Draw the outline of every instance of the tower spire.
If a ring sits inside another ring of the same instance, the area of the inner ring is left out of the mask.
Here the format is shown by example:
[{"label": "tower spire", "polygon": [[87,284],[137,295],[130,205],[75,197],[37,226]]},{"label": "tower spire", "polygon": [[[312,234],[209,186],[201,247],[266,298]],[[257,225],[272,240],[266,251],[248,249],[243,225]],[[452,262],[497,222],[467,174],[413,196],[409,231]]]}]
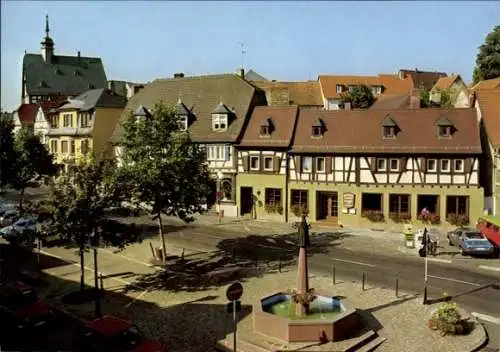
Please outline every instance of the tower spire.
[{"label": "tower spire", "polygon": [[49,23],[48,14],[46,14],[45,19],[45,29],[46,37],[49,37]]}]

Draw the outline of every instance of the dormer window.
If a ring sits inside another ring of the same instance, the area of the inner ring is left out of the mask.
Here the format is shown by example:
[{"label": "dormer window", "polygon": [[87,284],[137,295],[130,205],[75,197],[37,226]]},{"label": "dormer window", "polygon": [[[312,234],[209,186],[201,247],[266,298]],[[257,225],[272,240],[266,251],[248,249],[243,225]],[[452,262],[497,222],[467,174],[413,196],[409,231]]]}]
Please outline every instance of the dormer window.
[{"label": "dormer window", "polygon": [[339,84],[337,85],[336,86],[336,92],[338,93],[342,93],[343,91],[343,86]]},{"label": "dormer window", "polygon": [[350,93],[353,92],[353,91],[355,87],[354,85],[349,85],[348,88],[348,90]]},{"label": "dormer window", "polygon": [[140,105],[135,111],[133,114],[136,120],[136,122],[143,120],[149,117],[151,117],[151,114],[144,106]]},{"label": "dormer window", "polygon": [[451,138],[452,135],[454,131],[454,126],[452,122],[446,117],[445,116],[441,116],[436,122],[437,129],[437,133],[439,138]]},{"label": "dormer window", "polygon": [[319,138],[323,136],[324,130],[324,126],[325,128],[323,121],[320,119],[317,120],[317,121],[313,123],[312,128],[312,137],[315,138]]},{"label": "dormer window", "polygon": [[390,115],[387,115],[382,122],[382,137],[385,139],[393,139],[395,138],[398,131],[398,127],[397,125]]},{"label": "dormer window", "polygon": [[269,137],[273,131],[273,124],[271,118],[266,118],[260,125],[260,137]]},{"label": "dormer window", "polygon": [[188,130],[189,124],[189,118],[191,114],[190,110],[189,110],[183,102],[182,102],[180,98],[177,103],[176,112],[176,114],[178,117],[179,130],[184,131]]},{"label": "dormer window", "polygon": [[376,89],[376,93],[377,95],[382,93],[382,87],[381,86],[377,86]]},{"label": "dormer window", "polygon": [[232,112],[226,107],[222,101],[219,104],[212,113],[212,129],[215,131],[226,131],[228,127],[229,121],[229,116]]},{"label": "dormer window", "polygon": [[42,79],[39,83],[38,88],[48,88],[48,84],[43,80]]},{"label": "dormer window", "polygon": [[179,130],[184,131],[186,131],[188,128],[188,117],[186,116],[180,116],[178,121],[179,125]]}]

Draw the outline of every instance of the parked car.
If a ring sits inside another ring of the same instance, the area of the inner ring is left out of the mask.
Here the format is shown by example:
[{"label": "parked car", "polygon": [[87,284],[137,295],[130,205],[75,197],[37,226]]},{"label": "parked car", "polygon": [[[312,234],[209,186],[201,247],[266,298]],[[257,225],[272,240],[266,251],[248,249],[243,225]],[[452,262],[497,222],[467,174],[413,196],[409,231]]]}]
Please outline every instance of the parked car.
[{"label": "parked car", "polygon": [[20,215],[19,211],[15,209],[9,209],[4,212],[0,217],[0,226],[4,227],[10,225],[19,219]]},{"label": "parked car", "polygon": [[0,285],[0,326],[4,329],[22,330],[31,329],[38,329],[49,324],[56,317],[55,313],[47,302],[41,299],[33,289],[21,282],[11,282]]},{"label": "parked car", "polygon": [[447,236],[449,244],[453,246],[457,246],[461,249],[461,253],[464,255],[470,254],[481,255],[493,255],[495,251],[495,248],[488,240],[479,230],[472,228],[465,227],[463,228],[458,228],[452,231],[448,232]]},{"label": "parked car", "polygon": [[32,240],[37,231],[36,222],[35,218],[31,217],[23,217],[11,225],[4,228],[0,230],[1,236],[8,241],[12,243],[14,242],[19,243],[28,242]]},{"label": "parked car", "polygon": [[79,345],[83,351],[123,352],[127,351],[134,352],[166,352],[166,350],[159,342],[152,340],[148,340],[138,327],[128,321],[112,316],[103,316],[105,317],[88,322],[82,334],[81,341]]}]

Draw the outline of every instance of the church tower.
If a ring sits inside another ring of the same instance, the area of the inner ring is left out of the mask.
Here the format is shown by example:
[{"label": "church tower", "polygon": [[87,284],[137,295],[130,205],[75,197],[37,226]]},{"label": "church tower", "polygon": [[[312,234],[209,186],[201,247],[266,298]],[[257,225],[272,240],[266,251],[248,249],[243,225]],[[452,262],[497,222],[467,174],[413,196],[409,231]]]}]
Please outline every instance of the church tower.
[{"label": "church tower", "polygon": [[49,33],[49,28],[48,15],[46,15],[45,22],[45,33],[46,33],[45,37],[41,43],[42,45],[41,50],[42,48],[42,56],[45,62],[46,63],[51,64],[54,53],[54,43],[52,39],[50,38]]}]

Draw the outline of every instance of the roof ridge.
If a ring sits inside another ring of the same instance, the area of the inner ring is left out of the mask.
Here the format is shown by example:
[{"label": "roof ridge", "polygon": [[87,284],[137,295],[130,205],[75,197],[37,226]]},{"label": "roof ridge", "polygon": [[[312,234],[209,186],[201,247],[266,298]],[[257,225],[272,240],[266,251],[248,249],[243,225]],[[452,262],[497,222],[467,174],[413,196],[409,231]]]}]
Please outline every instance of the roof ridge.
[{"label": "roof ridge", "polygon": [[[95,56],[80,56],[79,58],[81,59],[97,59],[102,60],[101,57]],[[78,58],[78,56],[76,55],[78,54],[72,55],[68,55],[54,54],[54,57],[65,57]],[[33,53],[27,53],[23,56],[29,56],[27,55],[36,56],[42,56],[41,54]]]},{"label": "roof ridge", "polygon": [[180,78],[171,77],[165,78],[158,78],[152,81],[152,83],[160,81],[176,81],[195,80],[204,78],[205,79],[207,78],[212,79],[221,78],[236,77],[240,77],[236,74],[228,73],[224,73],[222,74],[209,74],[205,75],[187,76]]}]

